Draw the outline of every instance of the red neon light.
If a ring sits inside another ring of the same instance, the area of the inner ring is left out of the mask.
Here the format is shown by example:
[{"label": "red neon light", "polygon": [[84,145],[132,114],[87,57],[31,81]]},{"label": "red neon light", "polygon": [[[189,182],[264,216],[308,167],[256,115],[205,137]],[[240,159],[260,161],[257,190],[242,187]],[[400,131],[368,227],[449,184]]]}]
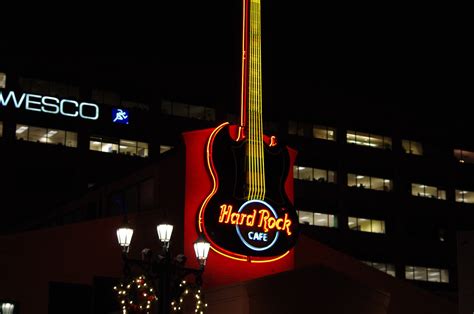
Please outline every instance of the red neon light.
[{"label": "red neon light", "polygon": [[[203,233],[203,223],[202,219],[203,215],[203,211],[212,197],[217,191],[219,184],[217,177],[214,173],[214,165],[211,156],[212,144],[218,132],[225,126],[230,123],[226,122],[218,126],[214,130],[211,134],[208,140],[206,148],[207,156],[207,165],[212,178],[213,184],[213,188],[210,194],[206,198],[201,206],[198,217],[199,221],[198,220],[199,231]],[[205,236],[209,239],[207,235]]]},{"label": "red neon light", "polygon": [[243,17],[244,15],[242,29],[243,34],[242,61],[243,66],[242,67],[242,92],[241,99],[242,97],[241,108],[241,126],[246,127],[247,96],[248,88],[248,60],[247,55],[249,38],[247,29],[249,24],[248,13],[248,0],[243,0]]},{"label": "red neon light", "polygon": [[289,237],[292,233],[290,230],[290,226],[292,225],[292,221],[288,219],[288,215],[289,214],[285,213],[284,218],[278,218],[272,217],[270,210],[266,209],[261,209],[257,211],[257,209],[251,210],[252,214],[248,214],[236,212],[232,212],[233,206],[224,204],[220,206],[221,209],[219,219],[219,223],[237,225],[245,225],[250,227],[254,227],[257,220],[257,212],[258,214],[258,223],[257,227],[263,229],[264,233],[274,229],[280,231],[285,230]]}]

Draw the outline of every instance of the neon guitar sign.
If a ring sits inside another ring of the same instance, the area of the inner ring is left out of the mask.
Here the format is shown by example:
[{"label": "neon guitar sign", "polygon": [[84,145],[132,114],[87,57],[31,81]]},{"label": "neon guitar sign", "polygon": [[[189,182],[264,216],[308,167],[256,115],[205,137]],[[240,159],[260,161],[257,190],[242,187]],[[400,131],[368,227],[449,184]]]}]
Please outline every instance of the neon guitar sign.
[{"label": "neon guitar sign", "polygon": [[241,119],[238,127],[224,123],[214,129],[207,140],[206,151],[207,168],[212,180],[213,188],[202,203],[198,215],[198,228],[211,243],[211,248],[216,252],[232,259],[253,262],[270,262],[285,256],[294,245],[298,234],[298,221],[296,213],[285,191],[285,184],[291,167],[287,148],[277,144],[276,138],[264,135],[262,113],[261,42],[260,0],[243,0],[243,14]]}]

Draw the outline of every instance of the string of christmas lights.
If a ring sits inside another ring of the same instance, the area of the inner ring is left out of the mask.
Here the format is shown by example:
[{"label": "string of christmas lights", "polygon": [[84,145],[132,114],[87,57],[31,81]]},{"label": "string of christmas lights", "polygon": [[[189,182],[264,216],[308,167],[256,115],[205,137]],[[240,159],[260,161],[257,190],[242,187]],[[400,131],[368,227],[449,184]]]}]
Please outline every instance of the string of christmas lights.
[{"label": "string of christmas lights", "polygon": [[171,303],[172,310],[177,313],[181,313],[183,310],[183,303],[185,298],[194,295],[195,303],[195,313],[201,314],[205,314],[205,308],[207,308],[207,304],[205,301],[204,296],[201,290],[196,284],[187,283],[184,279],[179,286],[182,292],[177,300],[173,300]]},{"label": "string of christmas lights", "polygon": [[156,302],[157,298],[153,288],[146,280],[145,276],[141,275],[127,283],[120,283],[119,286],[115,286],[113,289],[117,291],[119,303],[125,313],[143,313],[150,314],[151,306],[153,302]]}]

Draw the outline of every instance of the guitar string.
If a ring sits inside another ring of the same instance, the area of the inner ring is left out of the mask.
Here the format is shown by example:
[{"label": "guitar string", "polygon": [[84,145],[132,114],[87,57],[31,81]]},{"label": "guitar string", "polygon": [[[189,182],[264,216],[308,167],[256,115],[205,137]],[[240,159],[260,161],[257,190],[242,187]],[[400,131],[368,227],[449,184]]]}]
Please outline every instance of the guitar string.
[{"label": "guitar string", "polygon": [[261,181],[261,190],[260,199],[264,200],[266,191],[265,180],[264,154],[263,129],[263,106],[262,99],[263,95],[262,76],[262,64],[261,60],[262,56],[261,48],[261,13],[260,15],[261,9],[260,1],[257,1],[257,26],[257,41],[258,55],[257,53],[258,61],[258,87],[259,85],[258,94],[258,104],[259,116],[258,114],[259,122],[259,134],[258,132],[259,139],[260,159],[261,168],[259,173]]}]

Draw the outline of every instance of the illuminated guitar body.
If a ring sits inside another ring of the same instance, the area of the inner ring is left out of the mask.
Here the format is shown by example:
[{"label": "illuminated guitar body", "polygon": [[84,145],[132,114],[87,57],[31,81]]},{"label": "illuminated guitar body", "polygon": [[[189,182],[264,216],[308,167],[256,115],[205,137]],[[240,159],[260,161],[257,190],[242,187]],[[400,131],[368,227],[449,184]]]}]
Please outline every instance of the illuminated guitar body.
[{"label": "illuminated guitar body", "polygon": [[228,124],[223,124],[214,130],[208,141],[207,154],[208,167],[214,184],[213,190],[202,205],[199,220],[199,228],[211,242],[211,246],[216,250],[231,257],[247,260],[262,260],[283,255],[295,244],[298,229],[296,212],[288,198],[285,191],[285,182],[290,170],[289,155],[286,147],[264,145],[263,151],[265,176],[265,196],[248,200],[249,189],[248,178],[248,139],[237,141],[231,138]]},{"label": "illuminated guitar body", "polygon": [[241,109],[240,126],[231,126],[227,123],[222,124],[215,129],[208,138],[206,149],[206,159],[208,171],[213,183],[213,189],[200,206],[198,220],[198,231],[204,234],[211,244],[211,248],[216,252],[233,259],[258,263],[276,260],[286,255],[295,244],[298,232],[298,220],[297,215],[285,191],[285,183],[291,168],[288,149],[277,145],[274,136],[267,142],[263,132],[262,104],[260,0],[243,0],[242,80]]}]

